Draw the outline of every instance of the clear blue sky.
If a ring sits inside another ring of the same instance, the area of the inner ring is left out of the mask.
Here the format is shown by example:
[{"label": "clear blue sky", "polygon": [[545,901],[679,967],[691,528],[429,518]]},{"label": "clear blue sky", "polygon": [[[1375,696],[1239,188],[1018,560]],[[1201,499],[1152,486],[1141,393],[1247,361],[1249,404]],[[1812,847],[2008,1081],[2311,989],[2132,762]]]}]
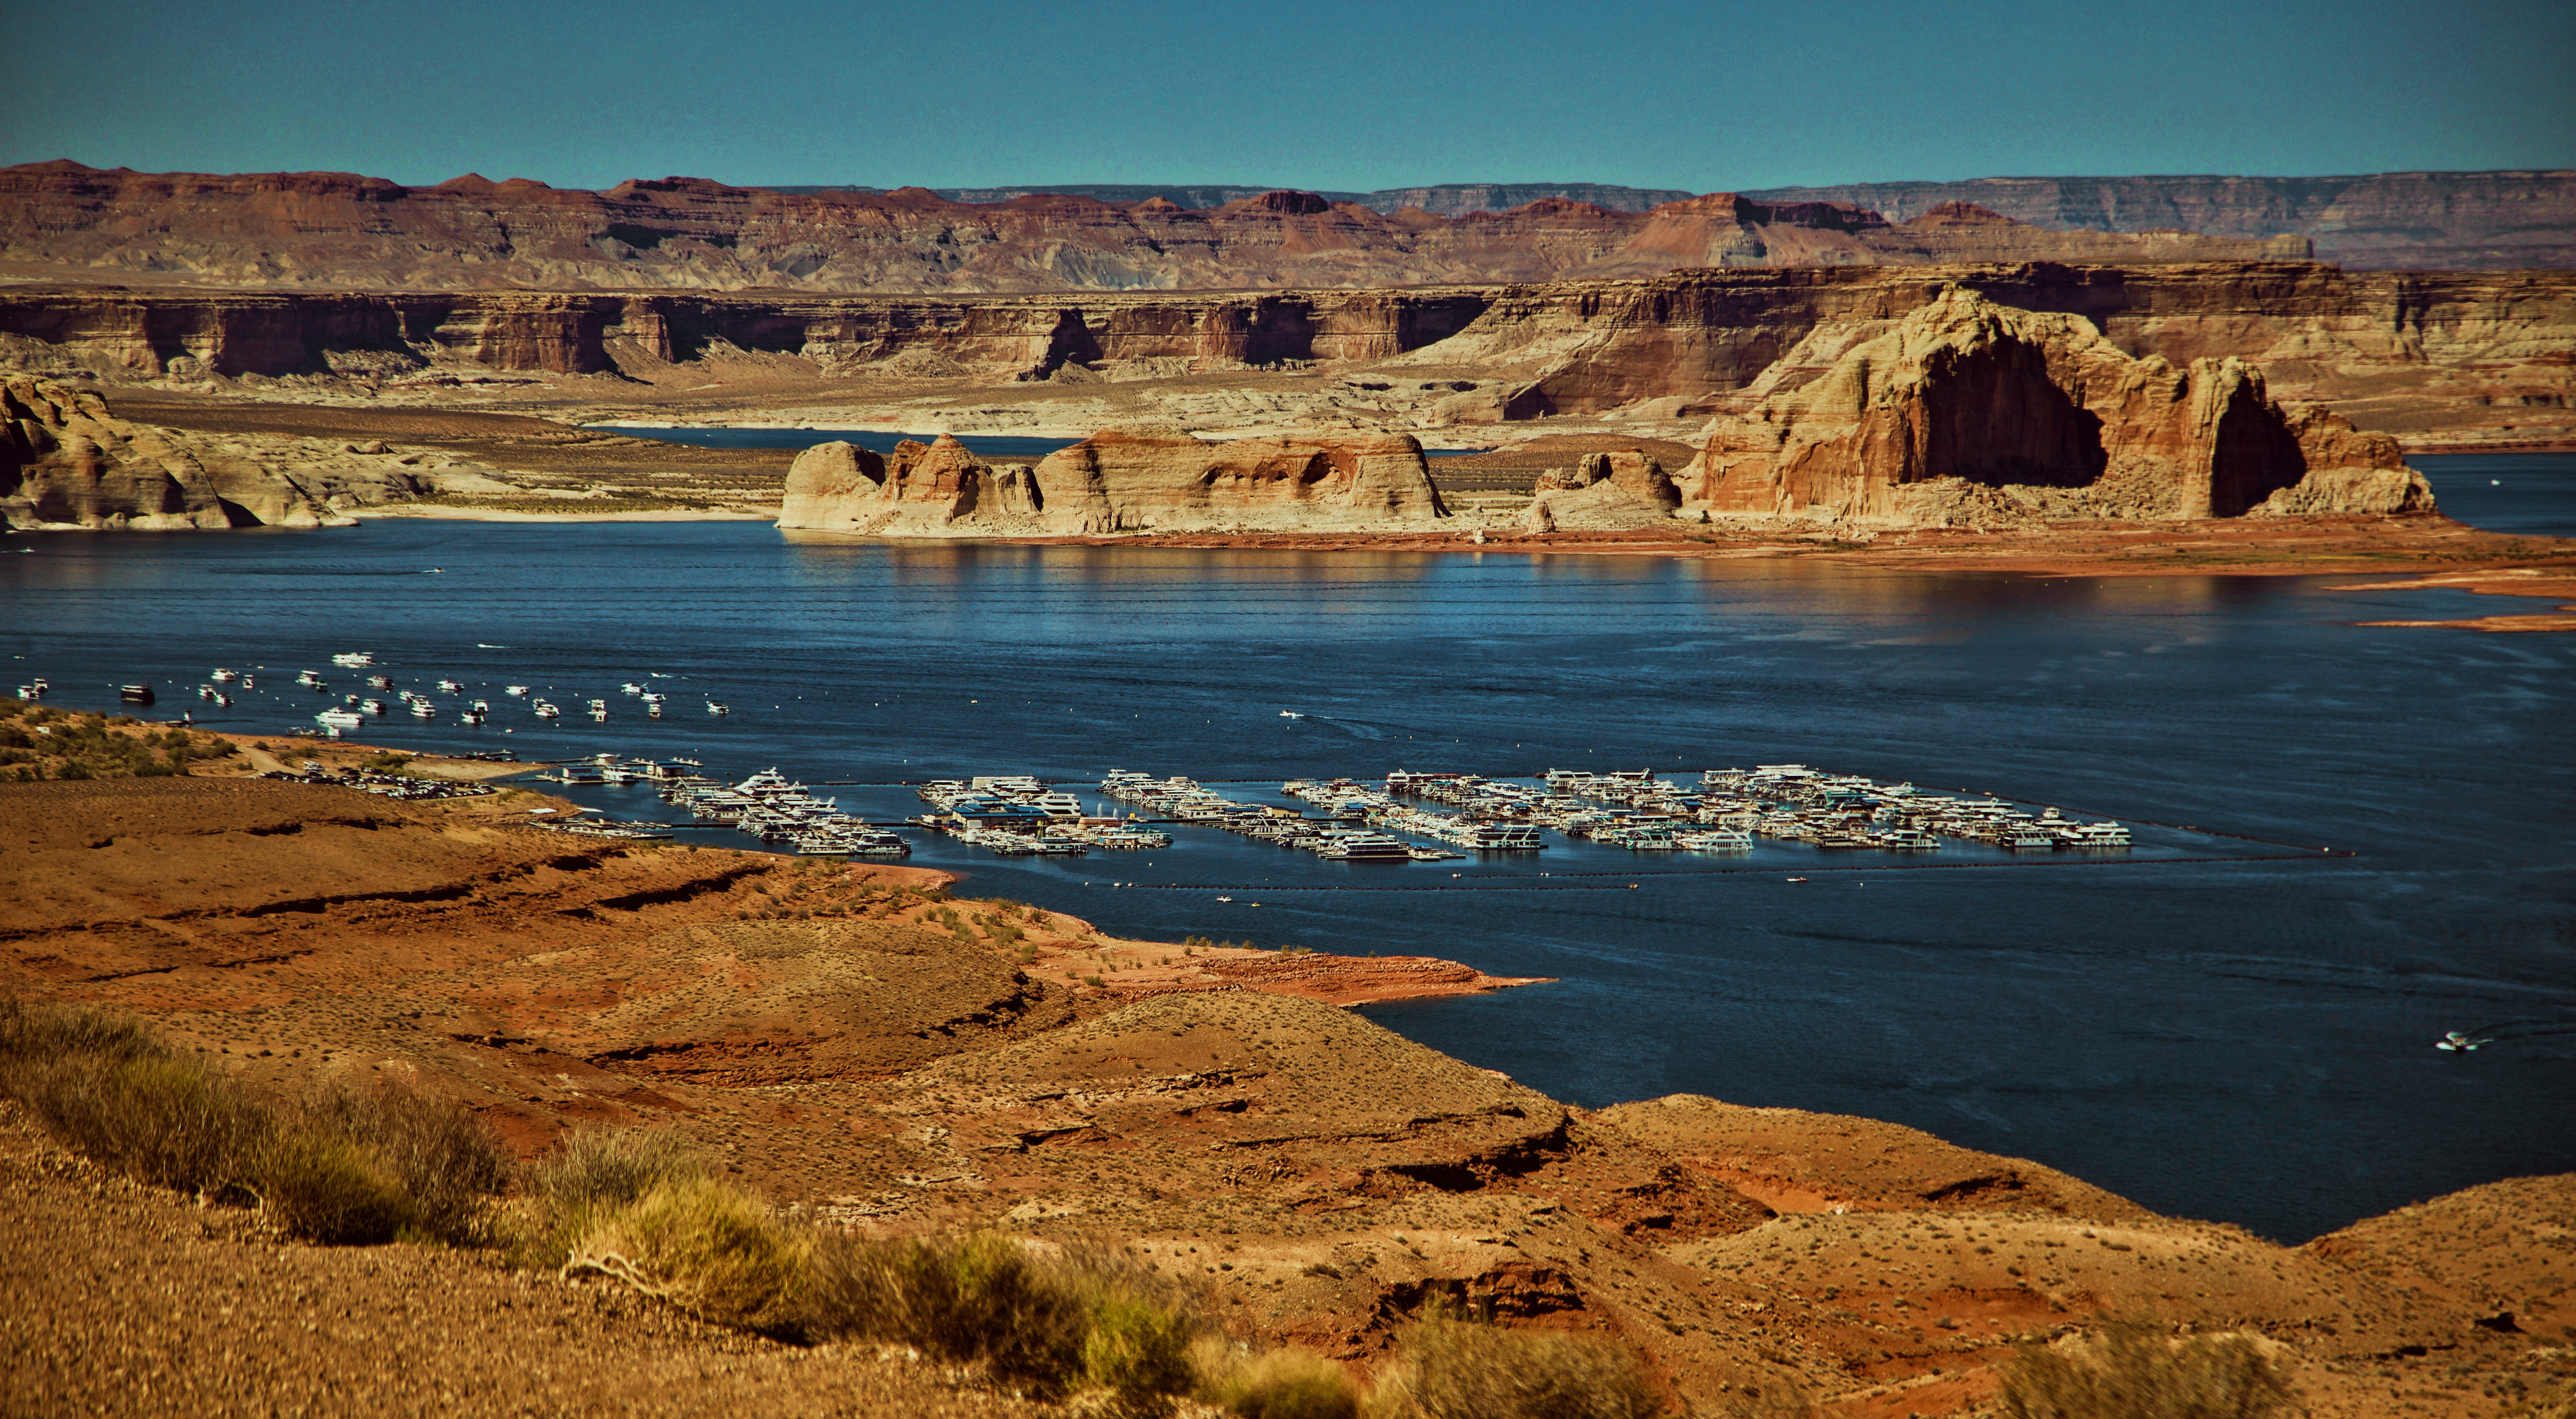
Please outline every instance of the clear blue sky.
[{"label": "clear blue sky", "polygon": [[0,0],[0,164],[55,158],[149,170],[338,169],[427,184],[468,171],[595,188],[636,176],[699,175],[741,184],[1267,183],[1350,190],[1446,181],[1595,181],[1697,190],[1996,174],[2321,173],[2576,165],[2576,4],[2568,0],[2183,0],[2138,4],[1846,0],[1840,4],[1239,3],[1235,0],[1132,3],[714,4],[327,0],[44,6]]}]

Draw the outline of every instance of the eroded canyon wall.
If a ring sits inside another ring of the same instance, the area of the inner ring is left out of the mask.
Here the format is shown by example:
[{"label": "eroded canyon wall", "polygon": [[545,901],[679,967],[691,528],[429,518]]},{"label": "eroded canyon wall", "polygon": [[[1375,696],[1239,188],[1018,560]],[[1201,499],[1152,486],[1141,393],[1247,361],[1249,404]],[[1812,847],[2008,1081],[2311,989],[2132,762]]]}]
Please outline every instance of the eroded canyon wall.
[{"label": "eroded canyon wall", "polygon": [[798,356],[819,379],[881,373],[1041,379],[1072,363],[1208,372],[1311,361],[1384,363],[1507,379],[1509,394],[1491,414],[1513,420],[1599,412],[1666,397],[1724,410],[1823,324],[1901,317],[1955,284],[2017,308],[2079,315],[2126,352],[2177,362],[2230,354],[2265,366],[2275,393],[2332,405],[2373,428],[2430,428],[2451,417],[2512,421],[2515,408],[2562,421],[2576,389],[2576,272],[2355,273],[2316,263],[2171,263],[2134,266],[2020,262],[1953,266],[1680,271],[1642,279],[1400,290],[968,297],[437,292],[310,294],[0,286],[0,339],[111,379],[341,374],[363,382],[437,376],[441,369],[643,374],[731,349]]}]

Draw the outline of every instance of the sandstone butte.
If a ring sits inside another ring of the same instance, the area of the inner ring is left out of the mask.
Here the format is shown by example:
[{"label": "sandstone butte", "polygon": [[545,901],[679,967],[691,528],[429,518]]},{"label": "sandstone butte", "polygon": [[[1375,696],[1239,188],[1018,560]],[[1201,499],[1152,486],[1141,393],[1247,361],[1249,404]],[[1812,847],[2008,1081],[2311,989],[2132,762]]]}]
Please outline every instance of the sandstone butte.
[{"label": "sandstone butte", "polygon": [[[1588,1111],[1432,1051],[1313,997],[1429,976],[1462,989],[1490,983],[1467,967],[1242,953],[1203,967],[1185,946],[1105,938],[1074,917],[946,896],[939,874],[712,850],[570,841],[528,825],[530,797],[401,805],[341,788],[203,777],[0,784],[0,993],[140,1013],[174,1041],[259,1089],[394,1076],[468,1103],[528,1157],[580,1124],[663,1129],[723,1161],[726,1177],[815,1224],[880,1234],[976,1225],[1047,1243],[1108,1244],[1199,1292],[1231,1337],[1296,1343],[1368,1370],[1407,1319],[1438,1300],[1489,1308],[1502,1325],[1601,1337],[1634,1347],[1690,1413],[1878,1418],[1989,1414],[2015,1341],[2068,1335],[2119,1315],[2252,1334],[2289,1371],[2311,1416],[2553,1414],[2574,1381],[2563,1332],[2576,1321],[2576,1178],[2525,1178],[2465,1190],[2295,1246],[2154,1212],[2034,1161],[1977,1152],[1889,1123],[1677,1096]],[[407,1413],[1029,1415],[1048,1412],[856,1345],[807,1350],[697,1324],[606,1283],[513,1267],[505,1257],[410,1247],[327,1249],[283,1243],[253,1213],[100,1176],[0,1108],[2,1405],[19,1414]]]},{"label": "sandstone butte", "polygon": [[783,529],[878,535],[987,536],[1217,531],[1402,531],[1447,516],[1417,440],[1407,435],[1202,441],[1179,429],[1139,427],[1107,430],[1028,465],[990,466],[946,434],[929,445],[904,440],[889,459],[839,440],[804,451],[790,469],[778,525]]},{"label": "sandstone butte", "polygon": [[1284,189],[1197,211],[1160,199],[1121,204],[1068,195],[1027,196],[996,204],[960,204],[918,187],[884,193],[771,191],[684,177],[628,182],[599,193],[469,176],[423,189],[338,173],[145,174],[57,161],[0,168],[0,268],[22,277],[44,272],[283,289],[745,289],[894,292],[1363,287],[1650,274],[1678,267],[1864,265],[1994,259],[2150,262],[2308,257],[2306,238],[2230,239],[2177,231],[2052,230],[1957,202],[1902,225],[1839,202],[1763,203],[1728,192],[1697,196],[1637,214],[1559,197],[1447,219],[1414,208],[1391,213]]},{"label": "sandstone butte", "polygon": [[1850,321],[1819,327],[1753,384],[1747,411],[1713,418],[1702,453],[1682,479],[1709,513],[1731,517],[1798,518],[1902,528],[2052,518],[2197,519],[2308,514],[2399,514],[2431,511],[2432,491],[2387,435],[2356,433],[2344,419],[2317,407],[2289,413],[2268,397],[2261,372],[2233,356],[2200,358],[2179,369],[2157,356],[2132,358],[2078,317],[2013,309],[1953,287],[1900,320]]}]

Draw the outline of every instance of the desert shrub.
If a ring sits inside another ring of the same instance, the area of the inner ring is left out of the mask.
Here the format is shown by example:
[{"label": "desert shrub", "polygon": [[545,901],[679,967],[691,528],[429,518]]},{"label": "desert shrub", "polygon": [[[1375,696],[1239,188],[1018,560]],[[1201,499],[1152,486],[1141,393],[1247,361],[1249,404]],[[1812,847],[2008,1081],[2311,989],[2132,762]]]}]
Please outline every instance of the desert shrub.
[{"label": "desert shrub", "polygon": [[138,1019],[86,1010],[24,1005],[0,999],[0,1090],[19,1101],[37,1123],[66,1145],[101,1163],[155,1185],[218,1193],[238,1187],[272,1123],[268,1113],[227,1076],[168,1047]]},{"label": "desert shrub", "polygon": [[507,1179],[498,1146],[480,1121],[460,1106],[396,1086],[323,1092],[299,1108],[281,1109],[196,1057],[175,1051],[133,1017],[0,1001],[0,1090],[19,1100],[39,1124],[74,1150],[147,1183],[260,1202],[274,1222],[290,1234],[323,1243],[373,1243],[408,1236],[460,1242],[478,1240],[482,1198]]},{"label": "desert shrub", "polygon": [[322,1094],[306,1107],[303,1129],[342,1143],[392,1184],[403,1211],[394,1233],[413,1239],[472,1245],[487,1239],[485,1198],[505,1189],[511,1169],[491,1127],[464,1105],[388,1080],[369,1090],[335,1089]]},{"label": "desert shrub", "polygon": [[1573,1336],[1506,1330],[1472,1320],[1440,1315],[1424,1319],[1407,1329],[1397,1361],[1382,1377],[1367,1409],[1371,1419],[1645,1419],[1659,1409],[1641,1362],[1629,1351]]},{"label": "desert shrub", "polygon": [[325,1244],[376,1244],[394,1240],[410,1223],[412,1214],[395,1171],[381,1152],[319,1126],[292,1126],[274,1132],[254,1154],[254,1185],[271,1220],[290,1234]]},{"label": "desert shrub", "polygon": [[702,1318],[723,1324],[773,1331],[793,1325],[788,1303],[804,1265],[807,1243],[750,1194],[704,1175],[661,1181],[634,1202],[601,1214],[574,1246],[569,1265],[605,1272]]},{"label": "desert shrub", "polygon": [[656,1130],[584,1127],[567,1134],[556,1147],[528,1169],[526,1181],[533,1218],[527,1249],[538,1264],[558,1266],[569,1260],[574,1246],[605,1216],[636,1202],[662,1183],[707,1177],[714,1171],[706,1161],[678,1136]]},{"label": "desert shrub", "polygon": [[820,1241],[809,1263],[803,1305],[808,1331],[820,1337],[900,1342],[949,1363],[980,1365],[997,1377],[1045,1394],[1087,1385],[1107,1391],[1127,1408],[1189,1388],[1188,1348],[1200,1325],[1185,1300],[1145,1270],[1112,1254],[1082,1251],[1043,1254],[1006,1235],[975,1233],[874,1241],[836,1235]]},{"label": "desert shrub", "polygon": [[2241,1334],[2205,1335],[2174,1339],[2143,1323],[2114,1322],[2099,1335],[2062,1349],[2024,1345],[2002,1370],[2005,1411],[2015,1419],[2256,1419],[2279,1411],[2296,1397],[2287,1380],[2251,1337]]},{"label": "desert shrub", "polygon": [[1199,1400],[1244,1419],[1359,1419],[1360,1393],[1346,1369],[1331,1360],[1301,1350],[1283,1349],[1248,1354],[1220,1341],[1201,1343],[1192,1353]]},{"label": "desert shrub", "polygon": [[1194,1377],[1188,1354],[1195,1327],[1179,1309],[1150,1296],[1129,1292],[1106,1295],[1094,1310],[1083,1343],[1083,1378],[1090,1387],[1107,1392],[1131,1410],[1149,1408],[1155,1398],[1188,1392]]}]

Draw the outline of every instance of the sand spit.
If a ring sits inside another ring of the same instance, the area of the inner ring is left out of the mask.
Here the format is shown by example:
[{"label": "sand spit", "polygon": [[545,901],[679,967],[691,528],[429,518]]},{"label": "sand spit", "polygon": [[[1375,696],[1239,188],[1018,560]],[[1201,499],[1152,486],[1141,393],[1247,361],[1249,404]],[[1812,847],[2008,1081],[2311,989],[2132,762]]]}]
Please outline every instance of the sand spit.
[{"label": "sand spit", "polygon": [[[957,898],[938,872],[564,838],[526,826],[533,795],[398,804],[345,789],[242,778],[135,778],[0,786],[0,992],[129,1010],[254,1086],[395,1075],[468,1102],[529,1155],[581,1121],[665,1128],[723,1161],[727,1176],[820,1224],[877,1233],[976,1223],[1051,1241],[1106,1240],[1203,1291],[1228,1329],[1373,1365],[1403,1319],[1437,1296],[1490,1306],[1503,1323],[1607,1336],[1640,1349],[1679,1401],[1716,1413],[1753,1390],[1833,1415],[1968,1414],[1991,1405],[2010,1345],[2126,1314],[2257,1332],[2285,1358],[2313,1415],[2491,1415],[2498,1393],[2546,1406],[2576,1381],[2565,1239],[2576,1232],[2576,1177],[2476,1188],[2291,1249],[2224,1227],[2164,1218],[2035,1162],[1980,1153],[1884,1123],[1676,1097],[1588,1113],[1400,1038],[1336,1003],[1407,987],[1493,988],[1468,965],[1129,942],[1026,904]],[[10,1412],[260,1413],[385,1396],[383,1407],[459,1413],[662,1413],[677,1393],[747,1413],[1021,1414],[1006,1401],[855,1352],[791,1349],[693,1325],[617,1291],[514,1270],[496,1254],[285,1246],[254,1215],[108,1180],[0,1117],[0,1271],[14,1299],[0,1323]]]},{"label": "sand spit", "polygon": [[[2331,588],[2338,591],[2453,589],[2486,595],[2576,599],[2576,566],[2562,565],[2501,567],[2425,575],[2403,580],[2353,584]],[[2494,632],[2557,631],[2576,630],[2576,604],[2561,604],[2552,613],[2497,615],[2446,620],[2389,620],[2362,622],[2369,627],[2442,627]]]}]

